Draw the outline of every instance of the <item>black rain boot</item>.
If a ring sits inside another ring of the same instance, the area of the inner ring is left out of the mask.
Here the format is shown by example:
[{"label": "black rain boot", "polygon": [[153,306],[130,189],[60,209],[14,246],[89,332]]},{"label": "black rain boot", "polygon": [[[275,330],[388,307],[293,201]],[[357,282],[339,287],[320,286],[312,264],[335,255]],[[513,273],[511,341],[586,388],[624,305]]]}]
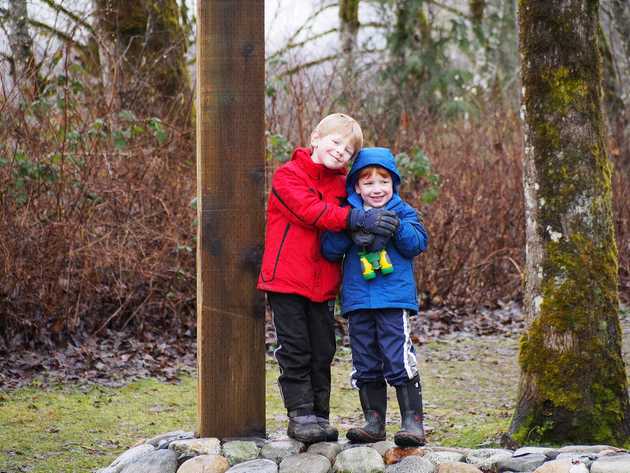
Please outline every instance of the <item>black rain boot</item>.
[{"label": "black rain boot", "polygon": [[338,429],[333,426],[329,423],[329,415],[327,414],[316,413],[315,412],[317,422],[324,431],[326,435],[325,440],[329,442],[337,442],[339,433]]},{"label": "black rain boot", "polygon": [[387,388],[385,382],[375,382],[371,383],[365,383],[360,387],[359,392],[360,400],[366,423],[363,427],[357,428],[351,428],[347,433],[346,437],[353,443],[370,443],[385,440],[386,436],[385,427],[385,420],[387,404]]},{"label": "black rain boot", "polygon": [[326,433],[319,424],[316,417],[311,409],[297,409],[289,412],[288,411],[289,421],[287,432],[288,437],[304,443],[309,444],[325,441],[326,439]]},{"label": "black rain boot", "polygon": [[404,447],[415,447],[425,445],[426,441],[423,423],[423,412],[421,390],[419,376],[416,377],[404,384],[395,387],[401,415],[401,430],[395,434],[394,441],[397,446]]}]

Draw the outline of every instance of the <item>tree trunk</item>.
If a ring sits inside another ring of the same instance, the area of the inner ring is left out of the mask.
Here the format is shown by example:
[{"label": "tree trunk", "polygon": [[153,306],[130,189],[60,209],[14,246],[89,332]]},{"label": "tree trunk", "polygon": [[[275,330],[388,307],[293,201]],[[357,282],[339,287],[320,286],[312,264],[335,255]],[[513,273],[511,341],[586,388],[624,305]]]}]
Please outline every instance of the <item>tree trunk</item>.
[{"label": "tree trunk", "polygon": [[469,8],[473,24],[477,28],[481,28],[484,16],[484,12],[486,7],[486,0],[469,0]]},{"label": "tree trunk", "polygon": [[33,42],[28,29],[28,13],[26,0],[9,0],[7,14],[8,38],[12,54],[12,73],[15,84],[22,94],[32,99],[37,95],[40,87],[37,64],[33,52]]},{"label": "tree trunk", "polygon": [[518,402],[510,429],[513,439],[520,443],[623,443],[630,433],[627,383],[621,351],[618,288],[618,262],[612,214],[611,167],[607,158],[604,120],[602,115],[601,60],[597,49],[598,2],[590,0],[520,0],[519,24],[525,127],[525,161],[524,184],[526,200],[527,233],[525,307],[529,327],[521,342],[519,360],[521,371]]},{"label": "tree trunk", "polygon": [[357,35],[359,27],[359,20],[358,16],[359,6],[359,0],[341,0],[339,4],[340,28],[340,38],[342,46],[342,50],[344,53],[348,52],[352,53],[357,48]]},{"label": "tree trunk", "polygon": [[357,48],[357,41],[359,25],[358,11],[359,9],[359,0],[341,0],[339,4],[340,30],[340,39],[343,57],[342,74],[342,92],[344,100],[348,103],[354,103],[352,99],[355,76],[355,56]]},{"label": "tree trunk", "polygon": [[[623,94],[622,86],[615,65],[615,60],[610,45],[603,28],[599,26],[598,33],[599,49],[603,64],[603,99],[606,121],[613,143],[614,152],[613,156],[622,163],[626,161],[623,155],[623,150],[626,150],[627,146],[625,142],[625,130],[628,124],[628,120],[626,116],[624,102],[622,98]],[[618,168],[621,169],[625,168],[625,165]]]},{"label": "tree trunk", "polygon": [[190,99],[191,95],[191,87],[185,59],[186,47],[186,39],[180,16],[180,10],[176,0],[143,0],[135,2],[128,2],[121,0],[95,0],[98,23],[101,32],[112,46],[107,59],[103,64],[109,64],[109,71],[104,72],[110,79],[109,85],[117,94],[121,107],[142,113],[168,115],[177,122],[179,118],[187,122],[191,117]]},{"label": "tree trunk", "polygon": [[[630,140],[628,128],[630,120],[630,114],[627,110],[630,96],[630,5],[627,0],[606,0],[605,5],[610,14],[610,20],[609,37],[611,38],[611,57],[618,81],[620,95],[626,98],[617,120],[613,122],[615,126],[612,131],[619,147],[619,153],[618,160],[620,169],[627,173],[630,168]],[[614,28],[616,35],[612,34]],[[613,36],[616,40],[612,42]]]}]

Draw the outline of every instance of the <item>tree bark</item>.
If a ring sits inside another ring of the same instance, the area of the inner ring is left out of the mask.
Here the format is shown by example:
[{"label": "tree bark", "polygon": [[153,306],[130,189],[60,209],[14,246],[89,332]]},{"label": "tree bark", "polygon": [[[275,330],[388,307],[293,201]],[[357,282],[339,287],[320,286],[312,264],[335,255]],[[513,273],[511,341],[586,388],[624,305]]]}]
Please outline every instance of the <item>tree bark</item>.
[{"label": "tree bark", "polygon": [[[625,97],[625,101],[620,104],[618,100],[614,99],[612,112],[608,106],[609,118],[613,115],[612,124],[612,130],[619,148],[618,158],[619,168],[625,172],[630,171],[630,139],[628,131],[628,126],[630,122],[630,114],[628,108],[630,93],[630,5],[627,0],[606,0],[604,4],[610,15],[610,21],[609,36],[611,40],[611,66],[614,70],[617,81],[617,95]],[[613,35],[613,29],[617,33]],[[611,39],[615,38],[614,43]]]},{"label": "tree bark", "polygon": [[339,4],[340,30],[340,39],[343,57],[342,84],[343,97],[347,103],[353,103],[352,99],[355,76],[355,57],[357,46],[358,31],[360,26],[358,14],[359,8],[359,0],[341,0]]},{"label": "tree bark", "polygon": [[20,90],[22,95],[26,95],[29,98],[33,98],[39,93],[40,83],[37,64],[33,52],[33,42],[28,29],[28,23],[29,19],[26,0],[9,0],[7,12],[8,39],[12,53],[12,74],[15,82],[15,86]]},{"label": "tree bark", "polygon": [[143,113],[167,115],[189,122],[192,108],[188,107],[191,95],[190,79],[186,66],[186,39],[180,16],[180,10],[176,0],[142,0],[135,2],[128,2],[121,0],[95,0],[96,14],[99,30],[111,46],[106,58],[102,58],[104,64],[108,64],[109,70],[103,74],[108,78],[111,90],[116,91],[121,107]]},{"label": "tree bark", "polygon": [[528,328],[521,341],[519,360],[521,371],[518,401],[510,429],[511,437],[519,443],[562,443],[569,442],[622,444],[630,435],[629,408],[626,377],[621,351],[618,288],[618,261],[612,214],[611,167],[607,157],[604,120],[602,114],[601,60],[597,48],[598,2],[591,0],[521,0],[519,4],[519,27],[523,94],[522,101],[525,123],[525,158],[524,187],[526,199],[526,269],[525,306]]},{"label": "tree bark", "polygon": [[[615,151],[613,155],[621,164],[628,162],[628,157],[624,156],[624,149],[627,153],[627,146],[625,142],[625,130],[628,124],[628,120],[626,116],[622,87],[611,48],[604,29],[600,26],[598,29],[599,48],[603,66],[603,100],[607,126],[610,133]],[[618,168],[621,169],[627,168],[623,165]]]}]

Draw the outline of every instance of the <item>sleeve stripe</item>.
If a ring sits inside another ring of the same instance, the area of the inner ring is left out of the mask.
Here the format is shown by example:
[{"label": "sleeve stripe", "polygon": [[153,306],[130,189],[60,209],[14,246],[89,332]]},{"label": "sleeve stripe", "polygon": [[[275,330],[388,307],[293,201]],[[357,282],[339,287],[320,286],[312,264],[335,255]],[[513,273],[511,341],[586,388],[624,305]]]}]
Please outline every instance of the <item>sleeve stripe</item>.
[{"label": "sleeve stripe", "polygon": [[326,211],[328,206],[327,203],[325,203],[324,208],[320,213],[314,221],[313,224],[314,226],[320,218]]},{"label": "sleeve stripe", "polygon": [[289,210],[297,219],[303,222],[304,222],[304,219],[300,216],[295,213],[280,197],[277,192],[275,188],[272,187],[272,192],[273,194],[283,206]]}]

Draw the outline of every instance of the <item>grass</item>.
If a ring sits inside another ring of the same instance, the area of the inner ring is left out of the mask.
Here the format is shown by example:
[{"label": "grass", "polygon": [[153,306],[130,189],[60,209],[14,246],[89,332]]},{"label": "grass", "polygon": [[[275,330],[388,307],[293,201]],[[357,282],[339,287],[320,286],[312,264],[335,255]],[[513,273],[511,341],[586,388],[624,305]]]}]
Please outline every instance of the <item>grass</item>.
[{"label": "grass", "polygon": [[[182,376],[178,384],[169,384],[147,379],[132,383],[122,388],[111,388],[99,386],[61,385],[43,388],[35,383],[28,387],[0,394],[0,472],[67,473],[86,472],[107,466],[117,455],[143,439],[174,430],[194,431],[196,419],[196,379],[190,376]],[[432,444],[472,447],[491,441],[508,426],[518,379],[516,364],[516,339],[486,337],[475,339],[455,339],[432,342],[418,350],[427,423],[432,429],[429,439]],[[339,348],[333,368],[333,391],[331,402],[333,421],[344,435],[348,428],[360,422],[362,417],[357,392],[349,387],[350,355],[348,348]],[[267,431],[270,438],[281,438],[286,428],[286,418],[276,383],[278,373],[275,360],[267,358]],[[389,388],[388,439],[397,431],[399,416],[394,389]]]}]

